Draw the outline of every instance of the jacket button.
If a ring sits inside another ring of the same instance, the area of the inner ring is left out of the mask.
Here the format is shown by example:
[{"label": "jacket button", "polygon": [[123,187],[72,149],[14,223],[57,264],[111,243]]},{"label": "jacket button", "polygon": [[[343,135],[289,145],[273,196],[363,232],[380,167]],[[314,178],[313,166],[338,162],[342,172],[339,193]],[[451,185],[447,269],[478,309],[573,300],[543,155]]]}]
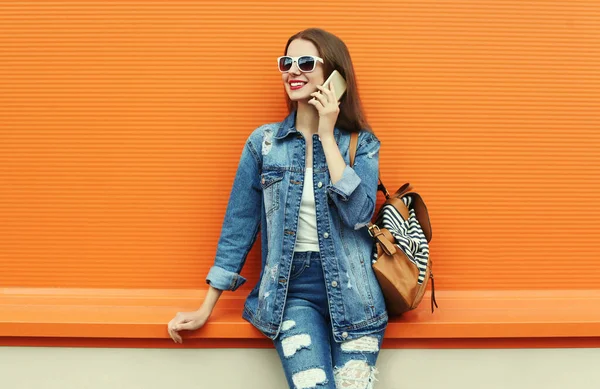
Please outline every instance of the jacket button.
[{"label": "jacket button", "polygon": [[346,332],[344,332],[341,334],[342,338],[346,339],[348,337],[348,333]]},{"label": "jacket button", "polygon": [[318,182],[317,186],[319,187],[317,188],[321,188],[323,186],[322,182]]},{"label": "jacket button", "polygon": [[332,287],[336,288],[338,285],[337,281],[332,281],[331,284]]},{"label": "jacket button", "polygon": [[264,184],[265,184],[266,181],[265,178],[262,178],[261,183]]},{"label": "jacket button", "polygon": [[329,235],[326,231],[323,235],[323,236],[326,240],[329,236]]}]

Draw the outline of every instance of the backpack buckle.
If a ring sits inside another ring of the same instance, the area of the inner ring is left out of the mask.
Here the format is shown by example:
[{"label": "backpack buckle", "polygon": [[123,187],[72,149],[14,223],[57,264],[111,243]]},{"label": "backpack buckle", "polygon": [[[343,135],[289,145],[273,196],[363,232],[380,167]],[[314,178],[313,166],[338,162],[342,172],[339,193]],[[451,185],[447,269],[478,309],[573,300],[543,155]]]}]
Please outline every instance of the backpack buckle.
[{"label": "backpack buckle", "polygon": [[373,232],[371,231],[374,229],[376,229],[378,234],[380,231],[379,226],[375,224],[374,224],[368,228],[368,231],[371,237],[373,237],[375,236]]}]

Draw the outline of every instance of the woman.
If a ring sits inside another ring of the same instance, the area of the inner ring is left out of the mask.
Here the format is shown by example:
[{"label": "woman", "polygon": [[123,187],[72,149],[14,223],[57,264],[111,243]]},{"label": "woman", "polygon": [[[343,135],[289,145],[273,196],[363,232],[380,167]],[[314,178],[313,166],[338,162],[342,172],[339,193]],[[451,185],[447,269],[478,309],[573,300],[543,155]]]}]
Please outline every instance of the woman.
[{"label": "woman", "polygon": [[[226,212],[214,264],[206,278],[210,289],[199,311],[178,313],[167,327],[174,342],[183,342],[178,331],[199,329],[206,321],[223,290],[235,290],[246,281],[239,273],[261,228],[262,270],[260,279],[245,302],[243,317],[275,342],[290,388],[372,388],[376,371],[375,366],[388,318],[381,290],[371,268],[373,242],[365,226],[374,214],[377,192],[380,143],[366,123],[359,97],[353,68],[347,47],[338,37],[320,29],[308,29],[291,36],[278,63],[288,101],[289,115],[283,122],[262,125],[249,136],[242,153]],[[347,80],[347,91],[338,104],[335,99],[333,85],[328,89],[321,86],[335,68]],[[353,167],[349,167],[349,145],[352,132],[358,132],[358,145]]]}]

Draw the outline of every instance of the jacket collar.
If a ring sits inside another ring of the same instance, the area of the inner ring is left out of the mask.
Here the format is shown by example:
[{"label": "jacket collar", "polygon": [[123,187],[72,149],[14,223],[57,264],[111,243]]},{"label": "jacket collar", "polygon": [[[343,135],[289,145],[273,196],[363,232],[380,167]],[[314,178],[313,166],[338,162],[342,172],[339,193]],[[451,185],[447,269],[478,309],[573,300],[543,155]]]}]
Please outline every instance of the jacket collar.
[{"label": "jacket collar", "polygon": [[[281,122],[278,130],[275,136],[276,139],[283,139],[291,133],[300,133],[295,127],[296,115],[297,111],[294,110]],[[334,136],[337,141],[339,139],[340,131],[336,126],[334,129]]]},{"label": "jacket collar", "polygon": [[281,122],[279,128],[275,137],[277,139],[282,139],[289,135],[290,133],[294,132],[298,132],[295,127],[296,111],[294,110]]}]

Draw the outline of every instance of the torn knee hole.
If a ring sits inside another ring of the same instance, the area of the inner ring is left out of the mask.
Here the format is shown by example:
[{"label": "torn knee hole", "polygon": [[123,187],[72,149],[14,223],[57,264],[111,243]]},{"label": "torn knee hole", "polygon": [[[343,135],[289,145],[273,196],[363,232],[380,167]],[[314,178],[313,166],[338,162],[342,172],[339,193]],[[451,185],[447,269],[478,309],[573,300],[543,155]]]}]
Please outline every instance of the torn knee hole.
[{"label": "torn knee hole", "polygon": [[296,326],[296,322],[292,320],[284,320],[281,326],[281,332],[283,332],[288,331]]},{"label": "torn knee hole", "polygon": [[321,368],[312,368],[294,374],[292,377],[292,380],[296,388],[301,389],[311,389],[315,388],[319,385],[326,384],[327,382],[325,371]]},{"label": "torn knee hole", "polygon": [[341,344],[341,348],[342,352],[350,353],[355,352],[359,352],[374,353],[379,351],[379,342],[377,338],[373,336],[364,336],[360,338],[347,341]]},{"label": "torn knee hole", "polygon": [[293,335],[286,338],[281,341],[282,350],[283,350],[284,357],[288,358],[294,355],[297,351],[302,349],[309,348],[311,344],[311,337],[307,334],[299,334],[297,335]]},{"label": "torn knee hole", "polygon": [[374,381],[376,381],[375,375],[377,374],[377,369],[368,365],[367,361],[351,360],[346,363],[343,367],[334,369],[334,377],[337,389],[372,389]]}]

